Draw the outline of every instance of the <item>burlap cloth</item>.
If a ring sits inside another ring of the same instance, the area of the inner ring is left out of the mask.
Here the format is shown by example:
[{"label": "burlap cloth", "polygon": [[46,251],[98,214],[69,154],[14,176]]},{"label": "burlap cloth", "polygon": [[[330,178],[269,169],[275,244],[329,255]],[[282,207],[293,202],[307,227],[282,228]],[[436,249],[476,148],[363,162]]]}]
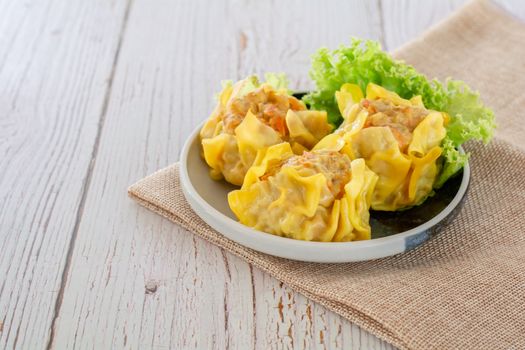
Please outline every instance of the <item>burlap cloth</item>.
[{"label": "burlap cloth", "polygon": [[421,37],[396,52],[396,56],[403,59],[431,77],[463,79],[480,91],[486,103],[495,110],[499,127],[498,137],[488,146],[473,143],[467,147],[471,154],[472,177],[470,190],[464,208],[455,220],[418,249],[394,257],[362,263],[332,264],[303,263],[269,256],[243,247],[225,238],[207,225],[190,209],[181,192],[177,163],[130,186],[129,195],[141,204],[270,274],[290,287],[401,349],[525,349],[525,59],[525,25],[489,2],[473,2]]}]

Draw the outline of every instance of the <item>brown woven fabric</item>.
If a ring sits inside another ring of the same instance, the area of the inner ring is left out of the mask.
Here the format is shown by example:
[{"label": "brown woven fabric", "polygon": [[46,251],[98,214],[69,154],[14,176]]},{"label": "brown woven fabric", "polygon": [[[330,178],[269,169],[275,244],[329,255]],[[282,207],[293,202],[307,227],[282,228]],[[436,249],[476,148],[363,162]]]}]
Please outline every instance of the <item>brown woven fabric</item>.
[{"label": "brown woven fabric", "polygon": [[398,347],[404,349],[525,349],[525,126],[525,25],[486,2],[474,2],[422,37],[396,52],[396,56],[404,59],[426,74],[440,78],[449,76],[466,81],[481,92],[484,99],[496,112],[499,125],[498,138],[488,146],[473,143],[467,147],[471,154],[472,178],[470,190],[463,210],[451,224],[418,249],[393,257],[369,262],[341,264],[320,264],[296,262],[270,256],[247,249],[225,238],[207,225],[190,209],[181,192],[177,164],[162,170],[134,184],[129,191],[130,196],[143,205],[265,271],[294,289]]}]

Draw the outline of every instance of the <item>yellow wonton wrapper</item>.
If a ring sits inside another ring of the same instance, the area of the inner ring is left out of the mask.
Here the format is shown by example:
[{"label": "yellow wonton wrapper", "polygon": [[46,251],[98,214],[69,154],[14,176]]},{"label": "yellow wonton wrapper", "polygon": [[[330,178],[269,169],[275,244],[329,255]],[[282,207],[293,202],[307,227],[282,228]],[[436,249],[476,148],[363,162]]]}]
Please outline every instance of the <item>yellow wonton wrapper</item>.
[{"label": "yellow wonton wrapper", "polygon": [[[363,158],[370,169],[379,176],[372,199],[371,207],[375,210],[392,211],[420,204],[432,193],[433,185],[439,170],[436,162],[442,152],[440,145],[446,134],[445,126],[448,121],[448,117],[445,113],[429,110],[427,114],[412,132],[412,138],[406,150],[402,151],[390,127],[386,126],[365,126],[369,114],[368,110],[359,104],[364,97],[362,91],[357,85],[345,84],[336,94],[339,108],[344,118],[343,124],[332,134],[325,137],[314,149],[321,148],[339,147],[343,142],[345,151],[352,159]],[[409,100],[402,98],[395,93],[371,83],[367,86],[366,99],[370,101],[380,99],[392,102],[394,105],[409,108],[424,108],[421,96],[416,96]]]},{"label": "yellow wonton wrapper", "polygon": [[[287,110],[283,122],[286,128],[286,135],[282,135],[262,120],[250,110],[242,117],[242,121],[232,130],[225,130],[224,123],[224,117],[230,110],[235,110],[234,101],[241,99],[248,94],[244,91],[248,84],[259,84],[253,76],[230,86],[226,86],[219,96],[217,106],[201,130],[200,134],[203,150],[203,156],[210,168],[210,176],[215,179],[223,179],[235,185],[242,185],[245,174],[254,161],[257,151],[263,148],[286,141],[290,143],[294,152],[299,154],[314,147],[319,140],[332,131],[332,126],[328,123],[326,111],[308,111],[303,103],[295,99],[291,101],[297,105],[292,109],[291,105]],[[256,89],[262,89],[261,94],[268,96],[273,95],[289,96],[287,90],[276,90],[268,84],[261,84]]]},{"label": "yellow wonton wrapper", "polygon": [[[351,161],[346,155],[342,155],[350,165],[351,179],[344,186],[341,198],[336,198],[329,188],[325,174],[310,167],[299,164],[283,166],[283,162],[295,156],[289,143],[281,143],[259,151],[253,165],[247,173],[242,188],[229,193],[228,200],[230,207],[241,223],[259,230],[284,237],[309,241],[341,241],[364,240],[372,238],[369,223],[369,210],[372,193],[378,177],[366,167],[365,162],[361,159]],[[271,172],[273,176],[263,176]],[[343,150],[333,149],[337,152]]]}]

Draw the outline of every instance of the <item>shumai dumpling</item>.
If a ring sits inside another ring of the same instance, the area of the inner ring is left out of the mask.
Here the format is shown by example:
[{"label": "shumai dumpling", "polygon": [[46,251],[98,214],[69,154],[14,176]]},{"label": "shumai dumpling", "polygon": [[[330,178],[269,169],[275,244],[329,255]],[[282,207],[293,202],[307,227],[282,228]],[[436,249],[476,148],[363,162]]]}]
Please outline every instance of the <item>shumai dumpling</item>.
[{"label": "shumai dumpling", "polygon": [[283,82],[284,76],[268,75],[266,83],[260,84],[255,76],[239,81],[235,85],[227,84],[219,96],[217,106],[201,130],[200,135],[202,143],[204,159],[211,169],[210,174],[213,179],[223,179],[235,185],[242,185],[245,174],[254,161],[258,150],[284,141],[290,143],[294,152],[298,154],[313,147],[317,142],[332,130],[332,126],[328,123],[326,111],[308,111],[303,102],[290,95]]},{"label": "shumai dumpling", "polygon": [[335,95],[344,120],[341,126],[332,134],[321,140],[317,147],[325,148],[343,141],[345,144],[344,148],[351,159],[363,158],[370,169],[379,176],[372,198],[371,208],[375,210],[393,211],[421,204],[432,192],[433,186],[439,171],[437,161],[442,152],[441,143],[446,135],[445,127],[450,117],[445,113],[426,109],[419,95],[408,100],[402,98],[395,93],[387,90],[380,86],[371,83],[367,85],[366,99],[358,85],[344,84]]},{"label": "shumai dumpling", "polygon": [[378,177],[366,167],[364,160],[360,159],[351,161],[349,157],[341,151],[341,144],[333,146],[329,149],[322,149],[295,155],[289,143],[281,143],[259,151],[252,167],[248,170],[242,189],[229,192],[228,199],[230,207],[241,223],[265,232],[290,238],[309,241],[346,241],[370,239],[369,210],[372,193]]}]

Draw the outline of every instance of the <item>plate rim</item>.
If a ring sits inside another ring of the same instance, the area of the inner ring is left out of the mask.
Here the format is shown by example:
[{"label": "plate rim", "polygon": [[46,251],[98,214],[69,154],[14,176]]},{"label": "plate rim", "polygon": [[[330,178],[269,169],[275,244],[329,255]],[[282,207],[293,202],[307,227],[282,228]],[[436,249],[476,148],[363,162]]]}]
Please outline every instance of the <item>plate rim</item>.
[{"label": "plate rim", "polygon": [[[388,236],[368,240],[344,242],[323,242],[298,240],[271,234],[248,227],[234,220],[220,212],[201,197],[193,185],[187,166],[190,149],[195,140],[200,137],[200,130],[206,121],[203,121],[195,128],[185,141],[181,152],[179,172],[184,196],[196,214],[214,229],[227,238],[251,249],[268,254],[284,258],[301,261],[329,263],[363,261],[376,259],[401,253],[405,251],[405,240],[410,237],[415,236],[432,228],[448,217],[460,204],[467,191],[470,179],[470,166],[468,160],[463,169],[463,175],[459,189],[449,204],[438,214],[428,221],[409,230]],[[459,150],[464,155],[464,151],[460,145]]]}]

